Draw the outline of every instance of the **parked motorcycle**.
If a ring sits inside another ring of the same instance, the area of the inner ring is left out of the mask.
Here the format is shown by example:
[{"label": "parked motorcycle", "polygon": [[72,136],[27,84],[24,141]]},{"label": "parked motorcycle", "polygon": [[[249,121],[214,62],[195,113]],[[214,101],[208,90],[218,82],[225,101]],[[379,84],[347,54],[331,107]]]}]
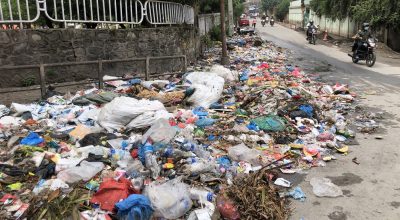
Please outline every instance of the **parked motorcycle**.
[{"label": "parked motorcycle", "polygon": [[317,40],[316,34],[317,36],[317,30],[316,28],[312,28],[308,34],[309,34],[308,39],[308,40],[310,44],[314,44],[315,46],[316,42],[316,38]]},{"label": "parked motorcycle", "polygon": [[274,23],[274,19],[271,19],[270,22],[271,27],[273,27]]},{"label": "parked motorcycle", "polygon": [[264,27],[266,22],[266,20],[264,19],[262,20],[261,21],[262,27]]},{"label": "parked motorcycle", "polygon": [[377,39],[373,38],[369,38],[366,42],[362,42],[358,48],[352,53],[354,54],[348,54],[352,59],[353,63],[357,63],[361,60],[365,60],[368,67],[372,67],[375,64],[376,60],[376,56],[375,51]]}]

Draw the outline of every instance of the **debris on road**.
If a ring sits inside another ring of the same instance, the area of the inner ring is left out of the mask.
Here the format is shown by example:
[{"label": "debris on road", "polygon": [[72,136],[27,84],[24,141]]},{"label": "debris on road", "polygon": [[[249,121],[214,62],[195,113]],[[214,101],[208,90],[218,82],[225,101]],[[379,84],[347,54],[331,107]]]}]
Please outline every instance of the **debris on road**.
[{"label": "debris on road", "polygon": [[[286,192],[295,199],[305,200],[305,196],[301,189],[292,184],[287,177],[311,168],[324,166],[349,152],[348,142],[354,139],[355,133],[349,128],[350,122],[347,116],[356,97],[347,85],[330,85],[315,81],[297,66],[291,65],[284,50],[269,42],[262,42],[260,38],[238,36],[228,40],[232,48],[230,52],[231,64],[226,67],[217,65],[221,48],[213,48],[206,52],[205,57],[185,75],[171,77],[166,80],[145,81],[137,79],[108,82],[105,90],[91,89],[64,96],[55,93],[47,99],[36,103],[26,104],[13,103],[9,108],[0,104],[0,158],[1,214],[4,220],[18,217],[56,219],[69,217],[87,219],[139,219],[164,218],[209,219],[221,216],[226,219],[287,219],[290,214],[290,203],[286,197],[279,197],[280,192]],[[326,179],[312,179],[313,191],[318,196],[341,196],[341,190]],[[360,117],[355,120],[362,131],[376,129],[376,124],[369,117]]]}]

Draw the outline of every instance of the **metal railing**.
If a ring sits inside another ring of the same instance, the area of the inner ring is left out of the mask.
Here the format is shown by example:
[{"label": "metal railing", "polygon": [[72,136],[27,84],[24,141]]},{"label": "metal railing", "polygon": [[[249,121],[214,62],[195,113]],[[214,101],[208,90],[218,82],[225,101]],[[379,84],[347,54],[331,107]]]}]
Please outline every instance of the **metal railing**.
[{"label": "metal railing", "polygon": [[20,24],[21,28],[23,23],[32,23],[36,21],[40,16],[40,12],[39,1],[33,0],[35,1],[29,0],[0,0],[0,23],[7,24]]},{"label": "metal railing", "polygon": [[184,22],[184,6],[178,3],[166,2],[149,0],[151,1],[146,1],[144,8],[145,8],[146,14],[146,18],[148,22],[155,25],[166,24],[172,25],[173,24],[183,24]]},{"label": "metal railing", "polygon": [[143,20],[144,15],[143,12],[143,6],[141,2],[137,0],[85,0],[81,1],[75,0],[45,0],[43,3],[43,9],[47,17],[54,22],[75,23],[91,23],[114,24],[140,24]]},{"label": "metal railing", "polygon": [[[150,64],[151,60],[162,60],[177,59],[182,60],[182,67],[178,73],[185,73],[187,70],[187,59],[185,55],[177,55],[173,56],[148,57],[140,58],[117,59],[111,60],[102,60],[90,61],[74,62],[58,63],[44,64],[44,63],[32,65],[10,66],[6,66],[0,67],[0,72],[6,70],[36,69],[38,75],[40,80],[40,85],[28,87],[0,88],[0,93],[6,93],[26,91],[41,90],[41,96],[44,97],[46,93],[47,84],[46,79],[46,73],[45,69],[51,67],[58,67],[86,65],[90,65],[97,64],[97,79],[93,80],[93,79],[77,82],[55,83],[51,84],[60,87],[64,87],[68,86],[89,84],[94,83],[98,83],[98,88],[103,90],[104,82],[110,81],[123,80],[127,80],[137,78],[143,78],[147,80],[154,77],[165,76],[177,74],[177,72],[157,74],[150,74]],[[120,63],[125,63],[127,62],[145,62],[145,69],[144,71],[145,75],[139,75],[131,77],[114,79],[110,80],[103,80],[104,73],[103,64]]]},{"label": "metal railing", "polygon": [[194,24],[194,8],[190,6],[186,5],[184,5],[184,20],[186,24]]},{"label": "metal railing", "polygon": [[41,12],[52,22],[64,23],[64,27],[69,23],[86,23],[109,24],[123,24],[134,25],[141,24],[145,17],[149,23],[155,25],[190,24],[194,24],[194,11],[191,6],[170,2],[148,0],[143,4],[138,0],[0,0],[0,24],[20,24],[21,28],[23,23],[34,23],[39,19]]}]

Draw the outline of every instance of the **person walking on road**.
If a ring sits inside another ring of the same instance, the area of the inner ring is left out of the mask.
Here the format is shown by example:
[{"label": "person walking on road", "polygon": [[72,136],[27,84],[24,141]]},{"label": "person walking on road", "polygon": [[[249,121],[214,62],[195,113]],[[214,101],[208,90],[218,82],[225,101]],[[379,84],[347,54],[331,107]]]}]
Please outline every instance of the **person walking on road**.
[{"label": "person walking on road", "polygon": [[256,27],[256,23],[257,21],[255,17],[252,22],[253,29],[254,28]]}]

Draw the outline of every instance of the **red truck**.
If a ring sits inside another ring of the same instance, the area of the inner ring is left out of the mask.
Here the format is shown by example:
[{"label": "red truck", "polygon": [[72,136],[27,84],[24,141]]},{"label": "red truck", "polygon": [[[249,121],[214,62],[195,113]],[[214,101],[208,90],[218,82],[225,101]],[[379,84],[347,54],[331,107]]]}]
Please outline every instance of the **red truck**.
[{"label": "red truck", "polygon": [[248,16],[244,15],[243,15],[240,17],[239,24],[240,27],[245,26],[250,26],[250,18]]}]

